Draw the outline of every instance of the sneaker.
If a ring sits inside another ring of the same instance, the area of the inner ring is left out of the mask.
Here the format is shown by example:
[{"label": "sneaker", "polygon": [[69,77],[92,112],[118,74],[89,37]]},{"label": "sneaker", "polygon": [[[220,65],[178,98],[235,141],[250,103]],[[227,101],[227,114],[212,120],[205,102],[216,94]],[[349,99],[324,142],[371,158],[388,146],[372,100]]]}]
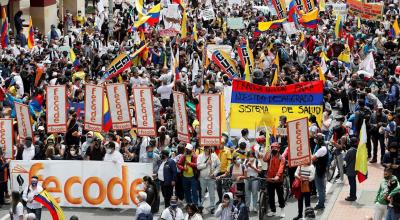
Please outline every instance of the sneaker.
[{"label": "sneaker", "polygon": [[276,212],[272,212],[270,210],[267,214],[268,217],[271,217],[276,215]]},{"label": "sneaker", "polygon": [[374,157],[368,162],[371,163],[376,163],[377,161],[378,160]]},{"label": "sneaker", "polygon": [[213,208],[211,208],[210,213],[213,215],[215,211],[215,209]]},{"label": "sneaker", "polygon": [[281,218],[285,218],[285,215],[284,208],[281,208],[280,211],[280,216]]},{"label": "sneaker", "polygon": [[345,200],[348,201],[352,202],[357,200],[357,197],[349,197],[351,196],[347,197],[346,196]]},{"label": "sneaker", "polygon": [[320,210],[325,209],[325,206],[317,204],[314,208],[314,210]]}]

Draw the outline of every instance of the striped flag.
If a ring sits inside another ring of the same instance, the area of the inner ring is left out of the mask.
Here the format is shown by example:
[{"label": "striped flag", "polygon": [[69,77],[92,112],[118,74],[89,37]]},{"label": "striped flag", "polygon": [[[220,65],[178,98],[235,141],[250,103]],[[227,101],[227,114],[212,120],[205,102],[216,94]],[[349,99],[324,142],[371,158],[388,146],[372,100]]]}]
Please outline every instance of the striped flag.
[{"label": "striped flag", "polygon": [[31,49],[33,48],[35,43],[34,40],[34,33],[32,19],[30,16],[30,19],[28,29],[28,40],[27,38],[28,44],[28,48]]},{"label": "striped flag", "polygon": [[279,67],[279,57],[278,52],[276,55],[272,66],[275,67],[275,71],[271,85],[272,86],[276,86],[278,83],[278,76],[280,72]]},{"label": "striped flag", "polygon": [[45,190],[44,190],[41,192],[33,198],[35,201],[41,204],[47,208],[51,215],[53,220],[63,220],[65,219],[63,211],[60,207],[56,200]]},{"label": "striped flag", "polygon": [[367,179],[368,167],[368,157],[366,144],[367,142],[367,136],[365,120],[364,120],[361,128],[360,135],[360,139],[357,150],[356,157],[355,170],[357,174],[358,181],[361,183]]},{"label": "striped flag", "polygon": [[9,43],[9,35],[8,31],[9,27],[8,20],[6,12],[6,8],[4,5],[2,8],[2,13],[1,18],[2,22],[1,37],[1,46],[3,49],[7,47]]},{"label": "striped flag", "polygon": [[105,132],[109,132],[112,126],[111,115],[109,108],[109,106],[108,99],[106,94],[104,94],[103,103],[103,131]]}]

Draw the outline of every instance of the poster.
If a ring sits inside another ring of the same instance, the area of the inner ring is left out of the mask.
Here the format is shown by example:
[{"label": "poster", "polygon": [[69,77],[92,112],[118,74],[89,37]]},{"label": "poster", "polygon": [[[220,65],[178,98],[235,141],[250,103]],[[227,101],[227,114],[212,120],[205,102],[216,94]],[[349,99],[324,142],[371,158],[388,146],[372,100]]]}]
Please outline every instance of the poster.
[{"label": "poster", "polygon": [[86,85],[85,88],[85,107],[86,111],[84,113],[84,129],[90,131],[102,132],[103,120],[103,100],[104,89],[102,86],[90,85]]},{"label": "poster", "polygon": [[383,19],[383,4],[381,3],[366,3],[362,1],[354,0],[347,0],[347,4],[349,8],[349,13],[353,15],[362,18],[360,19],[369,20],[382,21]]},{"label": "poster", "polygon": [[35,175],[39,177],[39,182],[59,203],[62,207],[78,207],[121,208],[135,208],[138,203],[137,199],[138,193],[142,188],[142,180],[143,176],[151,176],[152,172],[152,163],[127,163],[119,164],[111,162],[97,161],[65,161],[61,160],[27,161],[19,161],[13,160],[10,164],[11,190],[20,192],[28,186],[31,177]]},{"label": "poster", "polygon": [[177,31],[180,31],[181,27],[181,11],[178,4],[168,4],[168,6],[164,11],[164,8],[161,12],[161,17],[164,23],[164,28],[167,29],[173,29]]},{"label": "poster", "polygon": [[287,128],[289,153],[288,162],[289,167],[295,167],[301,165],[309,164],[311,161],[311,155],[309,142],[308,123],[308,117],[287,122]]},{"label": "poster", "polygon": [[112,78],[123,72],[125,70],[131,66],[131,59],[129,55],[127,54],[123,53],[119,55],[110,63],[111,64],[107,67],[106,71],[101,79],[99,83],[103,83],[103,82]]},{"label": "poster", "polygon": [[299,32],[294,22],[286,22],[288,23],[283,23],[283,27],[287,35],[297,34]]},{"label": "poster", "polygon": [[217,50],[213,52],[212,57],[212,61],[220,67],[222,71],[223,71],[227,74],[229,78],[236,78],[238,75],[235,62],[232,60],[228,54],[221,50]]},{"label": "poster", "polygon": [[9,159],[13,159],[14,153],[13,142],[14,138],[13,136],[14,132],[13,125],[13,119],[9,118],[8,119],[2,118],[0,120],[0,144],[2,145],[3,155],[4,153],[4,158]]},{"label": "poster", "polygon": [[27,105],[15,102],[15,107],[16,115],[18,126],[18,132],[20,140],[24,140],[26,137],[30,137],[33,138],[32,133],[32,127],[30,119],[29,111],[29,107]]},{"label": "poster", "polygon": [[200,112],[199,120],[200,124],[200,132],[199,137],[200,141],[200,145],[207,146],[219,146],[221,142],[221,102],[220,95],[216,94],[200,94],[199,98]]},{"label": "poster", "polygon": [[204,21],[213,20],[215,17],[215,13],[212,7],[210,7],[205,9],[201,12],[201,16],[202,15]]},{"label": "poster", "polygon": [[66,102],[66,86],[48,86],[46,90],[46,103],[47,109],[46,113],[47,121],[47,133],[65,133],[67,130],[67,125]]},{"label": "poster", "polygon": [[173,92],[174,105],[174,109],[176,118],[176,122],[178,137],[179,140],[186,143],[190,143],[190,136],[188,126],[188,118],[186,108],[185,95],[182,93],[177,92]]},{"label": "poster", "polygon": [[241,80],[233,80],[231,99],[231,116],[230,121],[231,135],[236,136],[240,136],[241,129],[248,128],[250,132],[250,137],[253,137],[256,127],[263,127],[276,128],[279,124],[279,117],[284,114],[289,121],[301,118],[308,117],[312,114],[316,116],[318,121],[322,121],[323,105],[323,81],[317,81],[292,84],[287,86],[273,87],[261,86]]},{"label": "poster", "polygon": [[109,107],[111,114],[112,128],[115,130],[130,130],[132,128],[130,114],[126,114],[129,112],[128,98],[126,89],[125,84],[108,84],[110,85],[106,85],[107,95],[108,97]]},{"label": "poster", "polygon": [[156,129],[156,125],[154,113],[153,96],[152,89],[148,87],[134,87],[133,90],[134,101],[135,105],[137,128],[137,134],[140,136],[157,136]]},{"label": "poster", "polygon": [[227,24],[228,28],[235,30],[244,29],[245,29],[245,24],[244,26],[243,18],[241,17],[229,17],[231,18],[227,18]]},{"label": "poster", "polygon": [[[287,17],[286,6],[285,1],[283,0],[272,0],[272,4],[275,9],[276,13],[278,17],[278,19],[282,19]],[[265,0],[267,1],[269,0]],[[266,5],[268,5],[267,3]]]}]

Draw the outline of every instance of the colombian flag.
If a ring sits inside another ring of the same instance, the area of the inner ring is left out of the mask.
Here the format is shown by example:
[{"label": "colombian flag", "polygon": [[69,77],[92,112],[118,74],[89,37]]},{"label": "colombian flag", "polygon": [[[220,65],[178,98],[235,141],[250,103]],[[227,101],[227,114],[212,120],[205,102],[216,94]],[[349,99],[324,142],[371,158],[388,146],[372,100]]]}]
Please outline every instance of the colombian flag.
[{"label": "colombian flag", "polygon": [[297,12],[297,7],[296,0],[292,0],[289,5],[288,17],[288,21],[290,22],[294,22],[296,23],[298,22],[297,17],[296,10]]},{"label": "colombian flag", "polygon": [[183,10],[182,15],[181,31],[181,38],[183,39],[187,37],[187,15],[186,10]]},{"label": "colombian flag", "polygon": [[392,36],[395,38],[399,37],[400,33],[400,27],[397,19],[396,18],[392,25],[392,27],[390,31]]},{"label": "colombian flag", "polygon": [[79,61],[76,56],[76,55],[73,50],[74,49],[70,48],[70,60],[73,64],[74,67],[77,67],[79,63]]},{"label": "colombian flag", "polygon": [[107,95],[104,95],[103,102],[103,131],[108,133],[112,126],[111,115],[110,113],[108,100]]},{"label": "colombian flag", "polygon": [[300,35],[299,46],[304,47],[305,45],[305,37],[303,32],[301,30]]},{"label": "colombian flag", "polygon": [[197,27],[197,24],[195,23],[197,23],[195,20],[193,27],[193,38],[195,41],[196,43],[198,39]]},{"label": "colombian flag", "polygon": [[267,30],[271,29],[275,29],[281,27],[281,25],[285,22],[286,22],[287,19],[285,18],[283,19],[278,20],[263,22],[259,22],[258,24],[258,28],[257,30],[261,32],[267,31]]},{"label": "colombian flag", "polygon": [[276,86],[278,82],[278,75],[280,71],[279,68],[279,57],[278,52],[275,57],[274,62],[272,66],[275,68],[276,68],[275,71],[271,85],[272,86]]},{"label": "colombian flag", "polygon": [[33,48],[34,44],[34,33],[32,21],[32,20],[31,16],[30,19],[28,29],[29,29],[28,36],[28,40],[27,38],[28,44],[28,48],[31,49]]},{"label": "colombian flag", "polygon": [[159,21],[160,15],[161,3],[160,3],[156,5],[148,11],[147,16],[149,16],[149,17],[146,22],[149,26],[153,26],[157,24]]},{"label": "colombian flag", "polygon": [[361,183],[367,179],[368,167],[367,168],[368,163],[367,146],[366,148],[367,138],[366,127],[365,120],[364,120],[361,128],[360,135],[360,139],[357,150],[356,157],[355,171],[357,172],[357,176],[360,183]]},{"label": "colombian flag", "polygon": [[301,17],[300,22],[304,27],[309,28],[316,29],[318,25],[318,13],[319,13],[318,9],[315,9],[310,12],[305,14]]},{"label": "colombian flag", "polygon": [[245,69],[245,81],[250,82],[250,67],[248,62],[246,62]]},{"label": "colombian flag", "polygon": [[9,42],[8,27],[8,20],[6,12],[6,9],[3,5],[2,10],[2,15],[1,17],[2,21],[1,38],[1,46],[2,48],[6,48],[7,47]]},{"label": "colombian flag", "polygon": [[338,14],[336,19],[335,28],[335,35],[336,39],[340,38],[342,34],[342,31],[343,27],[340,14]]},{"label": "colombian flag", "polygon": [[34,197],[34,200],[40,203],[48,209],[51,215],[53,220],[63,220],[65,219],[63,211],[60,207],[56,200],[45,190],[44,190]]}]

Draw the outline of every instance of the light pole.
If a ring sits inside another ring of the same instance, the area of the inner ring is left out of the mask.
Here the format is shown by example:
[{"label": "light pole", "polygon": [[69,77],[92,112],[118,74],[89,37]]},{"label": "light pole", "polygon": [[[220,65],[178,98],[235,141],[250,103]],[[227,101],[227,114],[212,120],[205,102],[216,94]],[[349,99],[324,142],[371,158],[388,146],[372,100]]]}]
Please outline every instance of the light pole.
[{"label": "light pole", "polygon": [[108,18],[109,24],[109,39],[112,38],[113,32],[114,21],[113,20],[113,0],[109,0],[109,14]]}]

